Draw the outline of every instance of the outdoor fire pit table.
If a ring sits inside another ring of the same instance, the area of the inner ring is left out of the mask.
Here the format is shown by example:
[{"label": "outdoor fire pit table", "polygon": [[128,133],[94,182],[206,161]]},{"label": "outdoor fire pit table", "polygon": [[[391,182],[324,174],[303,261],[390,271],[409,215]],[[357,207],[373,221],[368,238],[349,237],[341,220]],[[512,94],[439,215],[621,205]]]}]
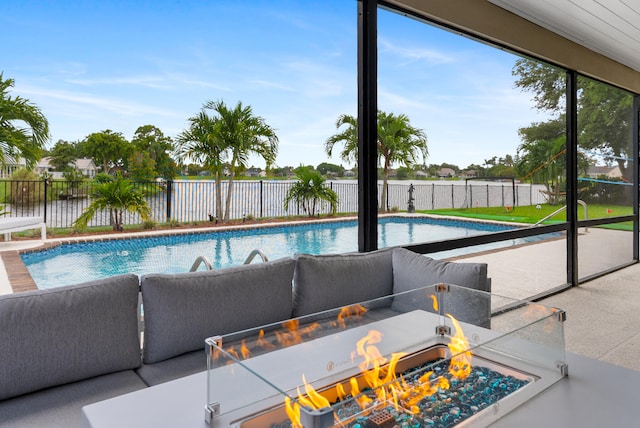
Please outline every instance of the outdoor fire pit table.
[{"label": "outdoor fire pit table", "polygon": [[[631,418],[632,408],[621,408],[633,395],[625,396],[624,390],[640,385],[640,375],[607,364],[571,355],[568,362],[576,361],[577,372],[572,369],[570,377],[564,350],[563,310],[523,301],[519,301],[451,285],[439,284],[417,290],[260,328],[207,339],[208,371],[84,407],[83,423],[88,427],[136,426],[231,427],[388,427],[511,426],[502,424],[510,419],[520,426],[564,426],[559,421],[586,426],[597,426],[597,420],[611,427]],[[607,371],[611,377],[600,378]]]}]

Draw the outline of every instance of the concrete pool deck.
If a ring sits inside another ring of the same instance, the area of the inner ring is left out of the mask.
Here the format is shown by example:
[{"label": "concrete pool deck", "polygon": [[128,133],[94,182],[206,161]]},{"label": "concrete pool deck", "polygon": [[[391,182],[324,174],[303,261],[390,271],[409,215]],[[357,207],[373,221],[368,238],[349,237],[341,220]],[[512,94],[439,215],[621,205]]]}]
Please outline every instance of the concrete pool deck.
[{"label": "concrete pool deck", "polygon": [[[543,300],[542,304],[566,310],[565,334],[566,350],[624,367],[640,371],[640,299],[638,292],[640,273],[639,263],[595,279]],[[475,261],[488,263],[494,293],[515,298],[525,298],[564,284],[566,280],[566,241],[561,239],[528,244],[465,257],[463,261]],[[599,229],[591,229],[582,232],[578,238],[580,269],[587,271],[579,276],[610,269],[614,260],[619,263],[630,262],[630,233]],[[0,242],[0,252],[15,252],[62,241],[62,238],[43,241],[18,241]],[[0,259],[0,295],[13,293],[4,265]],[[84,238],[70,238],[65,240],[88,240]],[[179,230],[182,234],[188,230]]]}]

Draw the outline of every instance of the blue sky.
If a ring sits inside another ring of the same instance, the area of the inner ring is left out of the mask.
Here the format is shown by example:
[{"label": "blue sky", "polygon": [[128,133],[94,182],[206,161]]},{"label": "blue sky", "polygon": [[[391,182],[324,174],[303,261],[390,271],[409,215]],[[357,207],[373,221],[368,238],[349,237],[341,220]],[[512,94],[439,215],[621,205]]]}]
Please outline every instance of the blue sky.
[{"label": "blue sky", "polygon": [[[356,0],[189,1],[33,1],[5,0],[0,18],[0,39],[4,41],[0,57],[0,71],[17,82],[11,94],[23,96],[39,106],[50,121],[52,143],[60,139],[74,142],[100,130],[111,129],[131,139],[137,127],[151,123],[173,138],[188,126],[188,118],[196,114],[207,100],[222,100],[233,106],[240,100],[275,128],[280,141],[277,166],[308,164],[315,165],[325,161],[346,165],[338,157],[328,158],[324,152],[324,141],[336,132],[335,121],[341,113],[357,115]],[[544,119],[532,109],[531,97],[514,88],[511,72],[516,56],[383,10],[379,11],[379,109],[408,116],[413,125],[424,130],[428,136],[430,156],[426,163],[453,163],[463,167],[495,156],[514,155],[519,143],[517,129]],[[259,159],[250,159],[255,166],[265,166]]]}]

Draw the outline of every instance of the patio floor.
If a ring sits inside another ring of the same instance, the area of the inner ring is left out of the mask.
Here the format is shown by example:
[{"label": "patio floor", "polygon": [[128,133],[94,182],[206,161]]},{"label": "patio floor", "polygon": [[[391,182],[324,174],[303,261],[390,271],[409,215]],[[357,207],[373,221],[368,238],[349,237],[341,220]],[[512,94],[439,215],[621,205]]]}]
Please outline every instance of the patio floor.
[{"label": "patio floor", "polygon": [[[631,369],[640,371],[640,297],[639,292],[640,264],[636,264],[585,283],[544,300],[539,303],[564,309],[568,315],[565,324],[565,344],[568,351]],[[464,261],[476,261],[488,263],[494,293],[514,298],[525,298],[566,283],[566,241],[561,239],[520,246],[464,258]],[[581,232],[579,239],[579,270],[582,277],[608,269],[630,260],[631,233],[598,229]],[[0,243],[0,251],[14,251],[41,246],[43,241],[11,241]],[[0,258],[0,295],[12,293],[5,267]]]}]

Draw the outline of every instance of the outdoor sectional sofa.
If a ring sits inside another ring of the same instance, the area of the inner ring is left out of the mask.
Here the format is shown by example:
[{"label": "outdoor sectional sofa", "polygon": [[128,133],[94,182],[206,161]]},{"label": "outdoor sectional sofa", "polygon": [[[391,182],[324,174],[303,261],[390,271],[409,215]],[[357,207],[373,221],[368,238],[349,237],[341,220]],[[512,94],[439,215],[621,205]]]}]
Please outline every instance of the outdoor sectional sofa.
[{"label": "outdoor sectional sofa", "polygon": [[[400,248],[365,253],[314,256],[306,255],[216,270],[177,274],[122,275],[68,287],[0,296],[0,427],[46,426],[74,427],[82,424],[82,406],[206,370],[205,337],[222,335],[395,294],[436,283],[448,283],[490,292],[486,264],[438,261]],[[478,302],[458,302],[461,320],[484,326],[490,318],[489,300]]]}]

